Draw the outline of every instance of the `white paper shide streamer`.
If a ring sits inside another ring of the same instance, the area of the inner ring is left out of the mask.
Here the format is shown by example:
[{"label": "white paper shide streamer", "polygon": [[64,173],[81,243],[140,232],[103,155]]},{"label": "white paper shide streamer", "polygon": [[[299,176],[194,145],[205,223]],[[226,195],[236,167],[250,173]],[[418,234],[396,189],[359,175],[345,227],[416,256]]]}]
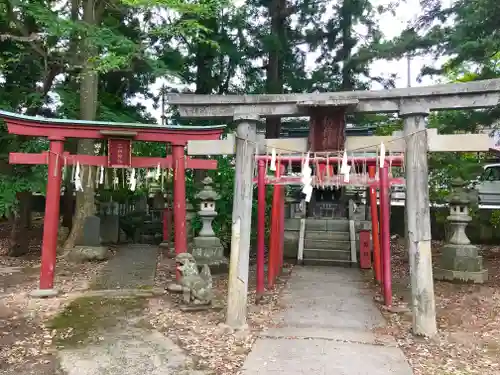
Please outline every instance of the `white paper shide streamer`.
[{"label": "white paper shide streamer", "polygon": [[79,162],[77,162],[75,170],[75,175],[74,180],[75,190],[78,191],[83,191],[83,188],[80,173],[80,166]]},{"label": "white paper shide streamer", "polygon": [[137,181],[136,177],[136,173],[135,169],[132,169],[131,172],[129,183],[131,192],[136,190]]},{"label": "white paper shide streamer", "polygon": [[160,164],[158,163],[156,170],[155,176],[155,180],[158,181],[160,179],[161,175],[161,173]]},{"label": "white paper shide streamer", "polygon": [[382,143],[381,142],[380,149],[380,168],[386,167],[385,166],[385,153],[386,153],[384,144]]},{"label": "white paper shide streamer", "polygon": [[344,151],[342,161],[340,173],[344,176],[344,182],[348,183],[349,182],[349,178],[351,166],[349,165],[348,164],[348,160],[346,151]]},{"label": "white paper shide streamer", "polygon": [[302,193],[306,194],[305,200],[308,204],[309,203],[312,195],[313,190],[312,183],[312,170],[310,167],[310,156],[309,152],[308,152],[302,166],[302,170],[301,172],[302,176],[301,181],[303,185]]},{"label": "white paper shide streamer", "polygon": [[99,184],[104,184],[104,167],[102,166],[100,167],[99,180]]},{"label": "white paper shide streamer", "polygon": [[276,151],[274,147],[272,150],[271,156],[270,167],[269,166],[270,171],[276,171]]}]

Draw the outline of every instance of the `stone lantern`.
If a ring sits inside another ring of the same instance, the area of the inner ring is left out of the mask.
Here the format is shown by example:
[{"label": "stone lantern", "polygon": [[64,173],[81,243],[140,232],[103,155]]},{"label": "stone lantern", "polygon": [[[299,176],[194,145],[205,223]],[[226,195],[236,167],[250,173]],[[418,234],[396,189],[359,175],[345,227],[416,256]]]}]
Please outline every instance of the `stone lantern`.
[{"label": "stone lantern", "polygon": [[200,204],[198,214],[202,222],[202,227],[198,235],[193,240],[191,251],[198,265],[201,266],[208,264],[212,272],[219,272],[227,270],[228,260],[224,256],[224,250],[220,240],[215,234],[212,227],[212,222],[217,215],[215,203],[220,197],[212,188],[213,181],[210,177],[206,177],[202,182],[205,187],[195,196],[200,200]]},{"label": "stone lantern", "polygon": [[465,186],[466,182],[460,179],[455,179],[452,183],[452,190],[447,199],[449,203],[450,210],[450,214],[447,218],[450,230],[450,236],[446,243],[441,250],[441,256],[439,261],[439,265],[435,270],[435,278],[441,280],[481,283],[487,281],[487,270],[483,268],[482,256],[479,256],[478,247],[470,243],[465,231],[468,224],[472,219],[469,215],[470,204],[477,199],[477,192],[468,190]]},{"label": "stone lantern", "polygon": [[215,201],[221,197],[213,190],[212,185],[213,181],[210,177],[206,177],[202,182],[204,184],[204,188],[196,196],[200,201],[200,205],[198,213],[202,221],[202,227],[200,231],[199,236],[204,237],[211,237],[216,236],[212,228],[212,223],[214,219],[217,215],[215,208]]}]

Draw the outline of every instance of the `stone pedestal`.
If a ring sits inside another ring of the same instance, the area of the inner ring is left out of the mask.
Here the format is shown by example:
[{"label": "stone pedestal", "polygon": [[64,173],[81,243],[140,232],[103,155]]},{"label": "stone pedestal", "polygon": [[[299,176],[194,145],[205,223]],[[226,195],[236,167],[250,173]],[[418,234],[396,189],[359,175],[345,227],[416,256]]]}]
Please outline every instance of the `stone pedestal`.
[{"label": "stone pedestal", "polygon": [[488,278],[488,274],[487,270],[483,268],[483,264],[482,257],[478,255],[478,250],[477,246],[469,244],[470,245],[445,244],[441,250],[441,255],[439,265],[435,270],[435,278],[439,280],[456,281],[463,282],[482,283],[486,282]]},{"label": "stone pedestal", "polygon": [[488,277],[487,270],[483,268],[483,263],[482,258],[479,254],[478,247],[471,244],[465,232],[466,227],[471,220],[469,213],[469,206],[471,199],[471,194],[465,188],[465,182],[458,179],[452,182],[453,190],[448,199],[450,206],[450,215],[446,218],[449,221],[451,234],[447,244],[442,247],[441,254],[438,265],[434,271],[434,277],[439,280],[462,282],[483,283],[487,281]]},{"label": "stone pedestal", "polygon": [[228,271],[228,259],[224,255],[224,249],[219,238],[215,237],[195,237],[191,246],[191,253],[194,257],[198,266],[201,267],[206,264],[209,266],[212,273],[223,273]]}]

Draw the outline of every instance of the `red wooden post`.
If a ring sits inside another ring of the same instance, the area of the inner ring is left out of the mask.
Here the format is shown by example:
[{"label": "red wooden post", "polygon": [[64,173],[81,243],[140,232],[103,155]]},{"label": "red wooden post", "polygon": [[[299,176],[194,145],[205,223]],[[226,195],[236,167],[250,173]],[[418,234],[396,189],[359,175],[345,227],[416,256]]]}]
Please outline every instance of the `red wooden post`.
[{"label": "red wooden post", "polygon": [[[174,227],[174,237],[175,255],[187,252],[186,214],[186,202],[185,179],[185,165],[184,144],[172,144],[173,172],[174,177],[173,180],[173,205]],[[180,278],[180,273],[177,269],[176,276],[178,281]]]},{"label": "red wooden post", "polygon": [[180,144],[172,144],[172,150],[174,173],[173,200],[174,226],[174,241],[176,254],[187,252],[186,214],[186,202],[185,179],[185,164],[184,145]]},{"label": "red wooden post", "polygon": [[382,262],[383,282],[383,288],[384,302],[386,306],[392,306],[392,281],[391,266],[390,243],[390,226],[389,207],[390,203],[388,178],[388,167],[383,167],[379,168],[380,188],[380,211],[381,233]]},{"label": "red wooden post", "polygon": [[[279,256],[279,272],[281,275],[284,261],[284,229],[285,207],[285,186],[280,186],[280,229],[279,233],[280,237]],[[281,164],[281,175],[285,175],[285,166]]]},{"label": "red wooden post", "polygon": [[[276,212],[276,219],[272,219],[277,221],[275,234],[276,238],[274,250],[275,258],[274,267],[275,265],[275,272],[274,270],[275,279],[281,275],[281,234],[283,230],[281,216],[282,218],[282,186],[275,185],[274,189],[276,196],[276,203],[277,207]],[[282,173],[281,174],[283,166],[279,160],[276,167],[276,177],[280,177]]]},{"label": "red wooden post", "polygon": [[[271,288],[273,287],[276,279],[279,261],[278,255],[279,247],[279,231],[280,226],[279,219],[280,215],[279,211],[279,186],[274,184],[273,189],[273,198],[272,202],[271,223],[271,227],[269,243],[269,250],[268,273],[268,287]],[[278,178],[280,174],[280,167],[279,163],[276,167],[276,170],[275,174]]]},{"label": "red wooden post", "polygon": [[48,156],[48,177],[46,195],[45,215],[44,219],[43,238],[41,259],[40,282],[40,290],[46,292],[50,295],[56,292],[49,290],[53,289],[57,250],[57,241],[59,222],[61,185],[61,174],[62,160],[61,156],[64,150],[64,138],[60,137],[50,137],[50,146]]},{"label": "red wooden post", "polygon": [[[378,211],[377,198],[377,194],[375,186],[370,186],[370,206],[371,212],[372,230],[373,252],[373,258],[375,278],[378,283],[381,283],[382,279],[381,274],[381,262],[380,251],[379,230]],[[369,166],[368,172],[370,178],[374,178],[376,173],[375,166]]]},{"label": "red wooden post", "polygon": [[360,252],[360,268],[363,269],[370,269],[371,267],[371,263],[370,240],[370,231],[366,230],[362,230],[359,232]]},{"label": "red wooden post", "polygon": [[256,289],[256,303],[258,303],[264,293],[264,282],[265,274],[264,270],[265,254],[265,227],[266,205],[265,164],[265,160],[258,160],[258,206],[257,237],[257,267],[256,274],[257,272]]}]

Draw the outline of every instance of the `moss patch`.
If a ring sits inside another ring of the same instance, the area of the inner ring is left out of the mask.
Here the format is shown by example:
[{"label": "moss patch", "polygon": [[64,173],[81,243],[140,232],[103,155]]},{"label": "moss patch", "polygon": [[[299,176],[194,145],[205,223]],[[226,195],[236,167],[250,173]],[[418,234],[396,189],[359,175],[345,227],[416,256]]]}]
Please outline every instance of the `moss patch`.
[{"label": "moss patch", "polygon": [[107,328],[115,327],[122,321],[131,316],[136,316],[146,307],[147,299],[143,298],[116,298],[94,297],[81,297],[74,300],[60,313],[49,321],[48,327],[57,331],[53,341],[58,347],[69,346],[76,346],[92,342],[98,334]]}]

